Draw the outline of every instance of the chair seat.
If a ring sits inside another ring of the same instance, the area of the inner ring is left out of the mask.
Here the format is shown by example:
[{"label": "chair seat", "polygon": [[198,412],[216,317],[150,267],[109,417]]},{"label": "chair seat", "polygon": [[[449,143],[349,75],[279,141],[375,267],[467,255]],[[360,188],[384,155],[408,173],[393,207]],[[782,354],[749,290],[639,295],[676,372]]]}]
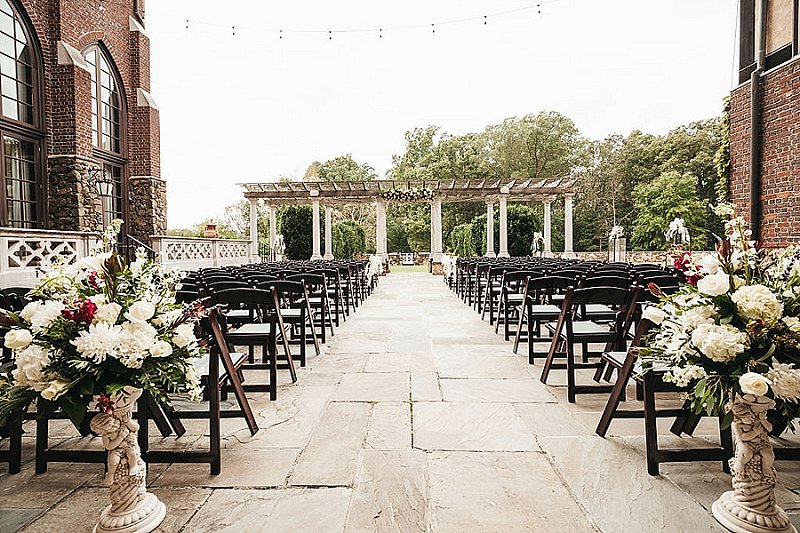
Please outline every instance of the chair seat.
[{"label": "chair seat", "polygon": [[[210,360],[210,356],[207,352],[205,356],[195,361],[193,365],[195,369],[200,376],[207,376],[209,372]],[[246,355],[244,353],[236,352],[230,352],[230,354],[234,367],[238,369],[243,364],[246,359]],[[219,378],[221,380],[227,376],[227,371],[220,357],[219,368]]]},{"label": "chair seat", "polygon": [[271,327],[270,323],[247,323],[230,332],[226,336],[230,342],[236,344],[245,341],[253,342],[254,341],[258,342],[266,338],[270,335]]},{"label": "chair seat", "polygon": [[610,307],[606,305],[600,304],[588,304],[585,306],[586,312],[586,316],[594,318],[605,318],[612,319],[616,317],[617,311]]},{"label": "chair seat", "polygon": [[522,302],[524,297],[524,295],[519,293],[511,293],[506,296],[508,302],[512,304],[518,304]]},{"label": "chair seat", "polygon": [[[576,338],[581,337],[587,337],[606,336],[610,334],[609,328],[597,324],[597,323],[590,321],[573,321],[572,326],[573,334]],[[556,322],[552,322],[545,325],[551,331],[555,331],[556,327]]]},{"label": "chair seat", "polygon": [[535,318],[553,317],[556,318],[560,315],[561,310],[558,306],[550,304],[535,304],[531,306],[530,315]]},{"label": "chair seat", "polygon": [[281,310],[281,314],[284,320],[300,319],[303,311],[303,309],[299,308],[285,308]]}]

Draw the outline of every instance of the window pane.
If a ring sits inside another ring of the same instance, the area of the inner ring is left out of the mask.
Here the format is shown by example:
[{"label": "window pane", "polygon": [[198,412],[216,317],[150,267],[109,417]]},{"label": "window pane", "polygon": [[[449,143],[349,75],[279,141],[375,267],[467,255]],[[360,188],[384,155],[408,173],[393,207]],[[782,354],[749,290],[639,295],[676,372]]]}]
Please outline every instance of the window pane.
[{"label": "window pane", "polygon": [[0,52],[10,57],[15,58],[16,56],[15,41],[10,37],[0,33]]},{"label": "window pane", "polygon": [[16,227],[35,227],[37,223],[37,216],[36,201],[37,197],[35,167],[35,143],[8,136],[3,136],[4,164],[9,225]]},{"label": "window pane", "polygon": [[15,100],[3,97],[2,102],[2,114],[7,117],[17,120],[19,115],[18,114],[17,102]]},{"label": "window pane", "polygon": [[0,12],[0,31],[10,36],[14,37],[14,20],[13,16],[6,13]]}]

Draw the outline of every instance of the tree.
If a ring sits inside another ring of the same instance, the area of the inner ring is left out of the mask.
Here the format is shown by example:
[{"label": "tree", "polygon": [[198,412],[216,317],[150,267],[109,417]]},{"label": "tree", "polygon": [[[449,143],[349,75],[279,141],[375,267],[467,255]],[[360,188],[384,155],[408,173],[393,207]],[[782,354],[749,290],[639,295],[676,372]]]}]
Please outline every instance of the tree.
[{"label": "tree", "polygon": [[[224,208],[223,216],[218,225],[218,230],[222,238],[229,238],[250,239],[250,201],[245,198],[233,204],[229,205]],[[258,202],[257,212],[258,220],[258,236],[259,244],[269,246],[269,213],[267,207]]]},{"label": "tree", "polygon": [[586,161],[585,141],[572,121],[568,118],[556,112],[550,111],[532,115],[509,118],[499,124],[487,127],[484,133],[485,148],[486,152],[482,162],[486,171],[493,176],[500,178],[533,179],[535,180],[563,178],[569,176],[573,168],[584,165]]},{"label": "tree", "polygon": [[332,244],[334,257],[341,259],[351,259],[357,254],[362,254],[366,251],[365,232],[364,227],[353,221],[343,221],[332,226]]},{"label": "tree", "polygon": [[282,207],[280,211],[280,226],[286,248],[285,254],[288,259],[297,260],[304,260],[310,258],[312,254],[312,230],[313,226],[312,215],[312,207],[305,205],[291,205]]},{"label": "tree", "polygon": [[667,244],[664,234],[670,223],[676,217],[682,218],[692,237],[692,248],[703,249],[710,244],[708,230],[706,226],[708,206],[707,202],[700,198],[697,191],[697,178],[688,173],[682,175],[676,171],[669,171],[662,174],[650,183],[642,183],[636,187],[633,194],[635,207],[638,214],[634,224],[632,242],[637,249],[653,250],[666,248]]},{"label": "tree", "polygon": [[[507,209],[507,227],[508,251],[511,256],[525,256],[530,255],[534,232],[543,231],[542,214],[532,206],[524,204],[510,204]],[[484,254],[486,245],[486,213],[474,218],[471,224],[472,228],[472,240],[476,247],[478,254]],[[499,250],[499,213],[496,207],[494,217],[494,250],[496,254]]]},{"label": "tree", "polygon": [[448,251],[459,257],[473,257],[478,255],[478,249],[474,240],[472,226],[469,222],[456,226],[451,232],[448,241]]}]

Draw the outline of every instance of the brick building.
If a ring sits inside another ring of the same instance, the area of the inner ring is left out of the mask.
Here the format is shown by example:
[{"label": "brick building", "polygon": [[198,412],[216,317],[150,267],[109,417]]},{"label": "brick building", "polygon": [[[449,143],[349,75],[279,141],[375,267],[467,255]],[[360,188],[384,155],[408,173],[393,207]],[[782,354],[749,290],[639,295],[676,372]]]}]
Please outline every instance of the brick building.
[{"label": "brick building", "polygon": [[732,199],[742,210],[754,228],[754,232],[768,247],[780,247],[800,243],[800,49],[798,45],[798,0],[740,0],[739,43],[739,85],[731,92],[731,171],[730,190]]},{"label": "brick building", "polygon": [[112,218],[123,218],[128,234],[145,241],[166,229],[165,183],[160,179],[159,144],[159,111],[150,94],[149,41],[144,29],[144,0],[0,0],[0,125],[3,186],[0,191],[0,227],[81,231],[98,231]]}]

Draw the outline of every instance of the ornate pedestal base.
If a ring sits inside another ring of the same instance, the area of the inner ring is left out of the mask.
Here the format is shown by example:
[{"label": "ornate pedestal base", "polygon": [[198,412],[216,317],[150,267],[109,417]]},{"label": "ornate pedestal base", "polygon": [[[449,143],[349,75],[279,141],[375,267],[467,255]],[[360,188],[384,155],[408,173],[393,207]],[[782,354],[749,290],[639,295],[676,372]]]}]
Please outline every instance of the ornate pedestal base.
[{"label": "ornate pedestal base", "polygon": [[771,514],[765,514],[738,504],[734,499],[735,494],[732,490],[724,493],[718,500],[713,503],[712,512],[717,521],[731,532],[738,533],[796,533],[796,529],[791,524],[786,514],[780,507],[774,506]]},{"label": "ornate pedestal base", "polygon": [[131,416],[132,407],[143,391],[132,387],[126,387],[111,397],[113,411],[103,412],[93,418],[90,425],[93,431],[102,437],[104,447],[108,452],[108,471],[106,480],[110,488],[111,505],[104,509],[97,524],[94,529],[94,533],[149,533],[159,526],[166,514],[166,507],[157,497],[146,490],[146,465],[142,460],[136,438],[139,427],[137,423]]},{"label": "ornate pedestal base", "polygon": [[774,406],[774,401],[767,397],[746,394],[736,398],[729,406],[733,414],[732,430],[735,446],[735,456],[730,460],[733,490],[724,493],[712,506],[712,513],[719,523],[734,533],[796,533],[786,514],[775,502],[774,492],[776,472],[774,466],[774,452],[768,435],[772,425],[766,420],[767,411]]},{"label": "ornate pedestal base", "polygon": [[146,493],[145,497],[135,509],[121,513],[113,513],[111,504],[104,509],[98,523],[94,529],[94,533],[147,533],[152,531],[160,525],[166,515],[166,507],[153,493]]}]

